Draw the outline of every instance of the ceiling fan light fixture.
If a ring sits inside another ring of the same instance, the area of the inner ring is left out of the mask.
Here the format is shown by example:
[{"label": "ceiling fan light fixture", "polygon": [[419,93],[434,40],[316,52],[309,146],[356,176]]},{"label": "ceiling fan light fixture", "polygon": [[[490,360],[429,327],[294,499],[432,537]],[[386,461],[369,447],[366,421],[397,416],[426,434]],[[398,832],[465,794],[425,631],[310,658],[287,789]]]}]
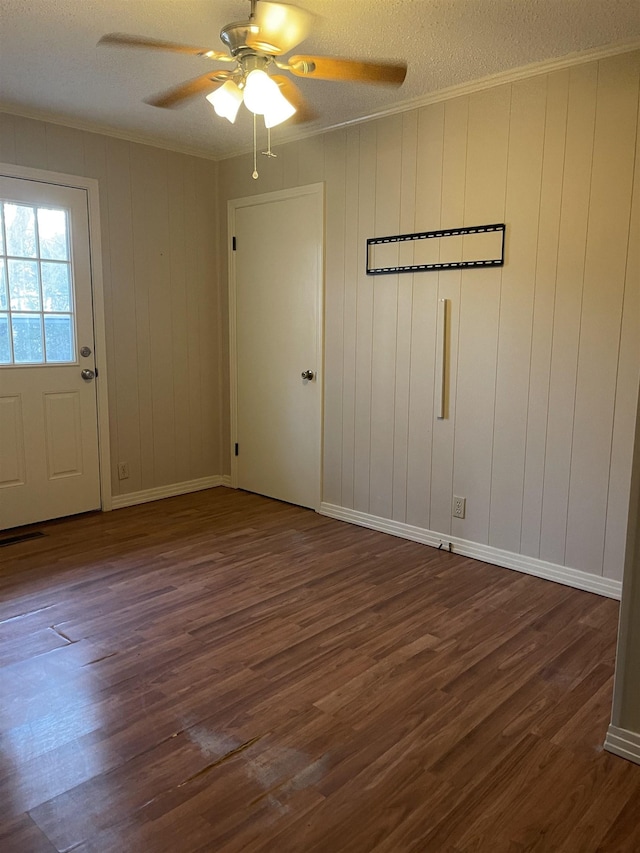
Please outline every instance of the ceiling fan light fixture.
[{"label": "ceiling fan light fixture", "polygon": [[207,100],[212,104],[217,115],[226,118],[232,125],[235,121],[239,108],[243,101],[243,93],[233,80],[228,80],[225,84],[206,96]]},{"label": "ceiling fan light fixture", "polygon": [[276,97],[270,102],[268,109],[264,113],[264,118],[265,126],[269,129],[282,123],[295,114],[296,109],[282,94],[279,89]]},{"label": "ceiling fan light fixture", "polygon": [[266,72],[260,69],[254,69],[246,77],[244,89],[244,102],[246,107],[255,114],[263,115],[268,111],[272,103],[276,103],[278,98],[281,94],[277,85],[269,76]]}]

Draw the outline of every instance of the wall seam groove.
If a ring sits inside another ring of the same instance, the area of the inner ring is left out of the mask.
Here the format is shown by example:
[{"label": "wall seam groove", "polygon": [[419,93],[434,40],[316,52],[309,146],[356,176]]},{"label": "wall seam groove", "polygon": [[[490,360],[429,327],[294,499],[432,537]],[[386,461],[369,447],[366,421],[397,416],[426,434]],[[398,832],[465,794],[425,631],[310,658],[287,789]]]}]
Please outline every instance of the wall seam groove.
[{"label": "wall seam groove", "polygon": [[529,444],[529,431],[531,400],[531,393],[536,305],[538,298],[538,269],[540,254],[540,228],[542,208],[542,200],[544,181],[544,170],[549,100],[549,74],[545,80],[545,115],[542,133],[542,144],[540,178],[540,186],[538,196],[538,209],[536,231],[536,254],[533,275],[533,301],[531,314],[527,400],[524,449],[523,458],[521,507],[520,512],[520,524],[519,551],[522,551],[527,462],[527,452]]}]

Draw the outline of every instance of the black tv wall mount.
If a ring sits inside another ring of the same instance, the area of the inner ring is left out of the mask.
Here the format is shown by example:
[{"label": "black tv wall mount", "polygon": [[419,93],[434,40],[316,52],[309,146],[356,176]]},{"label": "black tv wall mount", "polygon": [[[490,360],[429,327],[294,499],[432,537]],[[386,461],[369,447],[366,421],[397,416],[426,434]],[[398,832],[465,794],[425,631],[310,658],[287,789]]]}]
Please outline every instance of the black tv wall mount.
[{"label": "black tv wall mount", "polygon": [[[494,224],[437,230],[367,239],[366,274],[371,275],[379,275],[453,269],[492,267],[504,266],[505,230],[505,223]],[[442,261],[431,263],[424,263],[389,266],[375,266],[372,262],[376,246],[386,244],[401,243],[478,234],[486,234],[490,232],[501,232],[499,256],[482,259]]]}]

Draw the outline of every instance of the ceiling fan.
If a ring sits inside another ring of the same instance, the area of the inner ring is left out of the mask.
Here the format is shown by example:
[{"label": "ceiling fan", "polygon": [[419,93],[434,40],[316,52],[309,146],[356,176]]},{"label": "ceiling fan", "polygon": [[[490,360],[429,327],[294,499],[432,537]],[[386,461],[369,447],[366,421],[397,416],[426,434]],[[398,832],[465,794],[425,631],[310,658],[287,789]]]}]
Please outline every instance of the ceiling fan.
[{"label": "ceiling fan", "polygon": [[242,103],[255,115],[263,115],[268,129],[290,118],[297,122],[309,121],[316,117],[293,80],[281,73],[269,73],[273,69],[302,78],[400,86],[406,77],[407,65],[403,62],[371,62],[324,56],[295,55],[285,59],[281,58],[307,37],[310,31],[313,16],[301,7],[266,0],[251,0],[251,10],[248,20],[225,25],[219,34],[227,52],[119,33],[110,33],[100,39],[99,44],[183,53],[234,65],[228,70],[213,70],[145,100],[153,106],[165,108],[176,107],[201,94],[206,96],[218,114],[233,122]]}]

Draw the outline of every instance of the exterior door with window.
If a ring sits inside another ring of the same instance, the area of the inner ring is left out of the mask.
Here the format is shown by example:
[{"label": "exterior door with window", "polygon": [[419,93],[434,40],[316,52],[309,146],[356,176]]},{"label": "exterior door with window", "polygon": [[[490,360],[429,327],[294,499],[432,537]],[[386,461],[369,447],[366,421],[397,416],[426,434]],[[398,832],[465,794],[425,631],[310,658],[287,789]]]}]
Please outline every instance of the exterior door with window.
[{"label": "exterior door with window", "polygon": [[100,489],[91,278],[86,190],[15,178],[0,177],[0,530],[100,508]]}]

